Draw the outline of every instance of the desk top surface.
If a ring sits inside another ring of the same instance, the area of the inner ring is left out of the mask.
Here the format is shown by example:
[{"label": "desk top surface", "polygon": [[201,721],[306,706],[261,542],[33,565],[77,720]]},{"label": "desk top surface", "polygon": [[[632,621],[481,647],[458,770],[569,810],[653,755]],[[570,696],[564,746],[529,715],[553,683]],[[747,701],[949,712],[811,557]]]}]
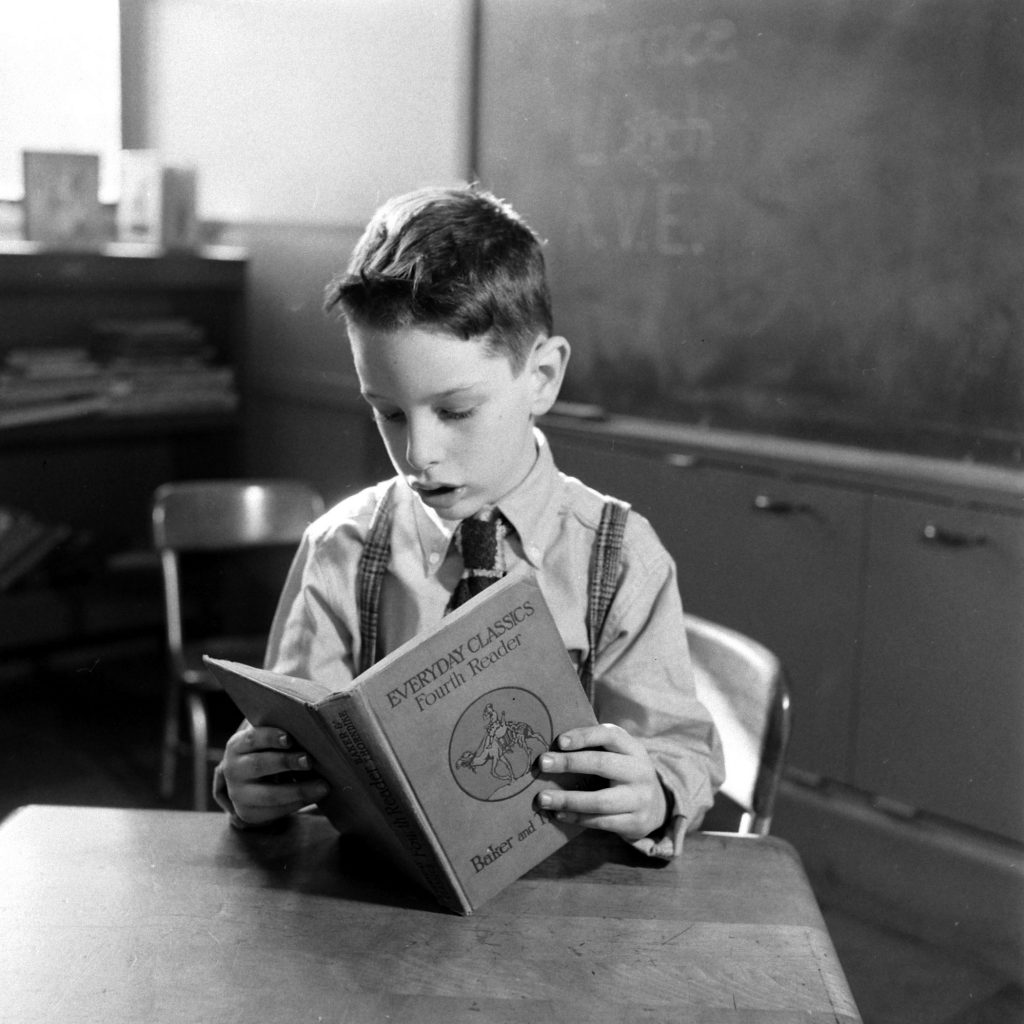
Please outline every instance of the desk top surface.
[{"label": "desk top surface", "polygon": [[278,834],[236,832],[221,814],[37,806],[21,809],[0,825],[0,977],[5,978],[0,1021],[191,1022],[201,1021],[424,1022],[672,1022],[850,1024],[860,1020],[804,871],[793,849],[780,840],[716,835],[691,835],[679,860],[659,867],[614,838],[586,832],[467,919],[441,911],[407,882],[386,872],[317,816],[301,816]]}]

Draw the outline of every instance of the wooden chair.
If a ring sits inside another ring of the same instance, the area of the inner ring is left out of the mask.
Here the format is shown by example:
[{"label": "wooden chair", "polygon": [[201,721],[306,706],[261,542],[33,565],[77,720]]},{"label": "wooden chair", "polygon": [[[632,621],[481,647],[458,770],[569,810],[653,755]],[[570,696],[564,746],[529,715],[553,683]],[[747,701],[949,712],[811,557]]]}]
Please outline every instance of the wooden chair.
[{"label": "wooden chair", "polygon": [[[208,765],[219,760],[224,751],[210,747],[207,699],[220,689],[202,663],[203,653],[262,665],[267,632],[209,635],[210,629],[193,626],[194,636],[186,637],[188,622],[184,581],[194,579],[192,572],[182,573],[183,559],[193,568],[195,561],[225,553],[277,549],[286,558],[298,543],[306,526],[323,512],[324,504],[320,495],[303,482],[287,480],[199,480],[164,484],[155,491],[152,506],[153,539],[161,560],[166,618],[166,638],[169,672],[163,730],[159,788],[164,800],[173,794],[179,757],[190,752],[193,766],[193,805],[198,811],[208,807]],[[181,737],[181,710],[187,708],[188,739]],[[281,580],[266,581],[271,589],[279,587]]]},{"label": "wooden chair", "polygon": [[[777,657],[761,644],[736,631],[692,615],[686,615],[686,629],[698,696],[710,713],[721,736],[724,750],[726,777],[715,806],[708,813],[703,828],[708,831],[736,831],[743,834],[768,835],[790,734],[790,699],[783,669]],[[739,816],[736,825],[729,809]]]}]

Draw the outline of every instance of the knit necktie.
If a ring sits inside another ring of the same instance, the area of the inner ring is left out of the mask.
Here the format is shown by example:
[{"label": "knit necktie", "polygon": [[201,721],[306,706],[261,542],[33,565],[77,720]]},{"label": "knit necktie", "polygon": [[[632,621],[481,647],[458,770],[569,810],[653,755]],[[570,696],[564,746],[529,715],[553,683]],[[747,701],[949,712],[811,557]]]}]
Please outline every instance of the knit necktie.
[{"label": "knit necktie", "polygon": [[461,521],[457,530],[457,540],[463,557],[464,569],[453,596],[450,607],[455,609],[496,581],[504,575],[500,553],[500,542],[504,533],[502,517],[495,509],[481,510],[473,516]]}]

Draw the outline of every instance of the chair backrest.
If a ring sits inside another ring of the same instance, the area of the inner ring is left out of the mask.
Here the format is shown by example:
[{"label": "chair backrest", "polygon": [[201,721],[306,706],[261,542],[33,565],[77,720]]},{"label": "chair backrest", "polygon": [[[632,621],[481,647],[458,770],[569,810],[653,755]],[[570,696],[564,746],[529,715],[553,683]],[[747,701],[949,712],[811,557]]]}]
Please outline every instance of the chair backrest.
[{"label": "chair backrest", "polygon": [[155,491],[152,510],[153,538],[158,550],[172,549],[181,552],[195,550],[224,550],[298,542],[306,526],[324,511],[323,500],[315,490],[303,482],[291,480],[242,480],[198,480],[164,484]]},{"label": "chair backrest", "polygon": [[686,615],[686,630],[694,671],[697,694],[710,713],[722,739],[725,759],[725,781],[720,791],[743,810],[739,832],[768,834],[785,758],[790,728],[790,701],[783,669],[777,657],[768,649],[744,634],[695,616]]},{"label": "chair backrest", "polygon": [[163,575],[168,649],[178,672],[185,673],[181,585],[179,555],[195,552],[229,551],[297,545],[307,525],[324,511],[323,498],[305,482],[283,479],[238,479],[234,480],[194,480],[163,484],[155,491],[152,506],[153,542],[160,555]]}]

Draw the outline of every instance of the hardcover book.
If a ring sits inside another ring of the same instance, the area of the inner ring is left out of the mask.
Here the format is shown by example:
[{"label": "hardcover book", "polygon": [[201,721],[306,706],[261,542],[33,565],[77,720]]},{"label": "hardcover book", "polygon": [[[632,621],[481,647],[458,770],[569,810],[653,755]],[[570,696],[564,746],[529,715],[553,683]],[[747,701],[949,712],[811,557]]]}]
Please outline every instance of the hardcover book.
[{"label": "hardcover book", "polygon": [[534,806],[538,792],[546,788],[590,788],[598,783],[592,776],[540,775],[536,760],[565,729],[596,724],[594,714],[535,577],[522,569],[500,580],[442,620],[438,627],[407,642],[353,681],[303,680],[232,662],[205,659],[249,722],[286,729],[310,754],[333,790],[320,807],[342,832],[359,831],[377,843],[428,888],[444,906],[466,915],[578,834],[579,827],[555,821]]}]

